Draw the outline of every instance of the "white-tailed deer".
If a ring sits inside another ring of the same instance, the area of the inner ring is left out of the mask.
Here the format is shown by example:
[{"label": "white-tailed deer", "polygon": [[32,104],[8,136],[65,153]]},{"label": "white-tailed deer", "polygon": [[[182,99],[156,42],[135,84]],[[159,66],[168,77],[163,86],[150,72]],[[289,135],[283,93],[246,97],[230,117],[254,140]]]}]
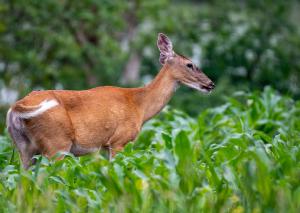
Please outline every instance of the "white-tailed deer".
[{"label": "white-tailed deer", "polygon": [[163,66],[158,74],[151,83],[144,87],[136,88],[122,88],[109,86],[97,87],[92,89],[80,91],[60,90],[34,91],[22,99],[16,102],[9,110],[7,114],[7,124],[8,130],[19,152],[24,168],[28,168],[33,163],[32,158],[34,154],[40,154],[50,158],[59,152],[68,152],[72,153],[76,156],[84,155],[99,150],[101,147],[109,150],[110,158],[115,155],[117,151],[121,150],[128,142],[135,139],[144,123],[155,115],[160,112],[170,99],[178,84],[183,84],[203,92],[210,92],[214,87],[213,82],[196,66],[186,57],[176,54],[173,50],[171,42],[166,35],[159,33],[158,38],[157,45],[160,51],[160,62]]}]

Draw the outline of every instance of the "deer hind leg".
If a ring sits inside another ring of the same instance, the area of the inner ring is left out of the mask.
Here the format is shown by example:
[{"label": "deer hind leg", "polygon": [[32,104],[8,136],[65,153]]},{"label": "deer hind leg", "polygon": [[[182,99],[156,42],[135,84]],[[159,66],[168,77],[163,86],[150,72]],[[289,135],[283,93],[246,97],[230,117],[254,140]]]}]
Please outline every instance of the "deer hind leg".
[{"label": "deer hind leg", "polygon": [[9,126],[8,129],[9,132],[13,140],[13,141],[19,152],[23,167],[25,168],[23,169],[27,169],[36,162],[34,161],[36,160],[32,159],[35,154],[38,154],[38,151],[36,147],[28,138],[25,133],[24,133],[19,129],[14,126]]},{"label": "deer hind leg", "polygon": [[[28,169],[28,168],[36,163],[36,159],[32,158],[35,157],[33,156],[40,153],[38,151],[34,144],[27,139],[23,138],[26,140],[26,145],[21,148],[19,148],[19,151],[22,162],[24,169]],[[24,142],[23,145],[25,144]]]},{"label": "deer hind leg", "polygon": [[[69,128],[59,126],[59,125],[55,124],[54,125],[55,121],[48,120],[47,124],[43,123],[39,123],[38,128],[39,128],[39,132],[35,131],[34,138],[36,139],[36,143],[40,150],[42,155],[50,159],[55,157],[55,160],[60,160],[64,158],[64,154],[60,152],[70,152],[73,142],[72,137],[70,134]],[[51,125],[51,128],[47,127]],[[58,154],[62,154],[58,156],[57,157]]]},{"label": "deer hind leg", "polygon": [[23,121],[12,111],[10,109],[7,114],[7,126],[9,134],[10,134],[13,141],[19,152],[24,169],[28,169],[31,165],[35,163],[35,159],[32,159],[35,154],[37,154],[38,150],[36,148],[35,144],[31,142],[24,131]]},{"label": "deer hind leg", "polygon": [[[40,145],[43,146],[42,153],[42,155],[50,159],[55,157],[55,160],[61,160],[65,157],[64,156],[63,152],[70,152],[70,150],[72,146],[72,141],[66,138],[57,137],[53,137],[51,138],[44,138],[44,140],[40,142]],[[55,156],[59,154],[61,155],[57,156]]]},{"label": "deer hind leg", "polygon": [[28,169],[31,165],[34,165],[36,161],[33,157],[36,154],[38,154],[38,151],[34,145],[29,140],[25,135],[21,135],[14,139],[14,142],[19,152],[22,163],[24,169]]},{"label": "deer hind leg", "polygon": [[[41,154],[46,157],[50,159],[55,157],[55,160],[60,160],[64,158],[64,154],[60,152],[70,152],[70,150],[72,146],[72,140],[66,133],[64,128],[56,127],[55,130],[53,126],[51,130],[42,129],[40,132],[36,132],[34,136],[36,143],[36,144],[39,148]],[[58,154],[62,154],[58,156],[57,157]]]}]

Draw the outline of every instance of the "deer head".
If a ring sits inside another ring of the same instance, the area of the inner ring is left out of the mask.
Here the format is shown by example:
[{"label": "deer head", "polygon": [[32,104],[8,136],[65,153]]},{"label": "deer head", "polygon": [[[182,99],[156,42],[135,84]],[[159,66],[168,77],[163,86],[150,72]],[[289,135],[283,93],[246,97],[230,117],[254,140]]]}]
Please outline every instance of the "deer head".
[{"label": "deer head", "polygon": [[172,43],[169,38],[165,35],[159,32],[157,43],[157,45],[160,51],[160,56],[159,60],[162,65],[168,66],[171,71],[171,75],[179,82],[189,87],[193,88],[202,92],[208,92],[212,91],[215,86],[213,82],[189,59],[187,57],[177,54],[173,51],[173,47]]}]

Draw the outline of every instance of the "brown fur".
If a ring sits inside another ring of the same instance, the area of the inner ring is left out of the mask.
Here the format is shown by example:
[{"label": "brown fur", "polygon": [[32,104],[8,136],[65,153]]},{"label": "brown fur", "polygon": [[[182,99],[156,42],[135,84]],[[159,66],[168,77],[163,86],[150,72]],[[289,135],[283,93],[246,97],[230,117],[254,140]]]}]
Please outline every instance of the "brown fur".
[{"label": "brown fur", "polygon": [[[212,83],[202,72],[198,71],[194,73],[186,69],[186,63],[190,63],[190,61],[177,55],[165,63],[161,70],[154,80],[147,86],[139,88],[121,88],[109,86],[99,87],[87,90],[79,91],[58,90],[38,91],[33,92],[17,102],[11,107],[11,111],[8,115],[9,124],[8,128],[11,135],[20,152],[23,165],[27,168],[31,163],[31,159],[34,154],[41,154],[47,157],[53,157],[57,152],[61,151],[70,152],[77,156],[89,153],[101,148],[111,148],[112,157],[129,142],[135,140],[143,124],[159,112],[167,103],[171,97],[178,83],[188,81],[193,81],[206,86]],[[36,108],[35,106],[46,100],[57,100],[59,104],[40,115],[27,119],[19,119],[21,125],[16,126],[17,113],[30,111]]]}]

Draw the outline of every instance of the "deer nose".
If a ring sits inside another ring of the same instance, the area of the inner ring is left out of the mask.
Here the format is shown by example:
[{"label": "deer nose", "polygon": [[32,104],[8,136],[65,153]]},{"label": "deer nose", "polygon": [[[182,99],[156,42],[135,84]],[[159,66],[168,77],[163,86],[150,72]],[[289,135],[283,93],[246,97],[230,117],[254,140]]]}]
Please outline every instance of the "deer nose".
[{"label": "deer nose", "polygon": [[208,86],[210,89],[214,89],[215,88],[215,84],[212,82],[210,82]]}]

